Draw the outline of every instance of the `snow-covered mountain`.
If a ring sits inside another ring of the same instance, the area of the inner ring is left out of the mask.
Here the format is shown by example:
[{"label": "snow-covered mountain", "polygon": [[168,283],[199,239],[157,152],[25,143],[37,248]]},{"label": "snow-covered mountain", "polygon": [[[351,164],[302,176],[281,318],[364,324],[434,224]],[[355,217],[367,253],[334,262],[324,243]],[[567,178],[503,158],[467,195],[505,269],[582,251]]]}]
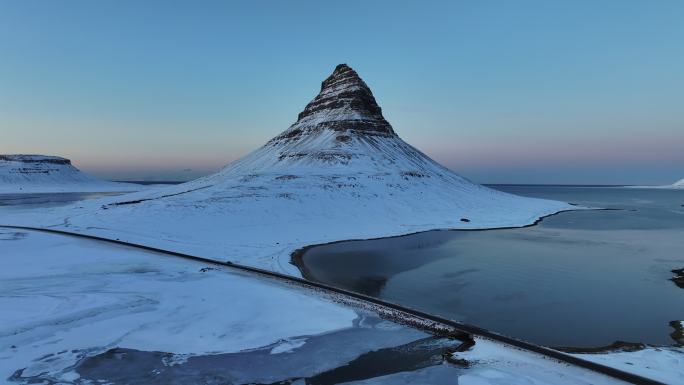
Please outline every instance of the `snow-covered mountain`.
[{"label": "snow-covered mountain", "polygon": [[391,236],[433,229],[458,228],[490,228],[527,225],[545,215],[572,208],[567,203],[514,196],[473,183],[437,163],[401,139],[385,119],[369,87],[348,65],[340,64],[322,84],[320,93],[309,103],[293,125],[252,153],[230,164],[217,173],[191,182],[100,201],[97,207],[81,215],[67,214],[70,229],[146,243],[296,274],[296,270],[288,262],[291,251],[303,246],[339,240]]},{"label": "snow-covered mountain", "polygon": [[55,156],[35,155],[0,155],[0,193],[15,193],[68,192],[122,191],[138,191],[141,186],[125,183],[118,183],[99,180],[82,172],[72,165],[69,159]]},{"label": "snow-covered mountain", "polygon": [[672,186],[676,188],[684,188],[684,179],[681,179],[673,184]]}]

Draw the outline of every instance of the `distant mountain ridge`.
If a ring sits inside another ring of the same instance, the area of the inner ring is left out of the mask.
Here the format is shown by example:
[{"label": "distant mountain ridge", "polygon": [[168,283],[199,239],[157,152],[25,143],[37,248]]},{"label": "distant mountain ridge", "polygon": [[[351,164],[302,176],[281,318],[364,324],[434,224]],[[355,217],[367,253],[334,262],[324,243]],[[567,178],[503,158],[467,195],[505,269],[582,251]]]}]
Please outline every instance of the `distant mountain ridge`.
[{"label": "distant mountain ridge", "polygon": [[69,192],[134,191],[143,189],[139,186],[125,183],[119,183],[100,180],[82,172],[72,165],[69,159],[57,156],[17,154],[0,155],[0,193],[14,193]]}]

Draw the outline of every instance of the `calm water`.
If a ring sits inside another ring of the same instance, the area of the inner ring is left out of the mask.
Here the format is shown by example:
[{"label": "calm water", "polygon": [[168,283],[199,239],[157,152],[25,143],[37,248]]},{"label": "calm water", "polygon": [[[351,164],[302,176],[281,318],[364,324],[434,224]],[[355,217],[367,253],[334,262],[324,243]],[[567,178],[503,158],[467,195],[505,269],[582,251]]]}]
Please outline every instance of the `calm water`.
[{"label": "calm water", "polygon": [[49,193],[27,194],[0,194],[0,209],[11,209],[20,210],[64,206],[78,201],[97,198],[105,196],[118,195],[123,193],[91,192],[89,193]]},{"label": "calm water", "polygon": [[520,229],[477,231],[435,231],[401,237],[364,241],[352,241],[310,248],[302,257],[302,272],[307,278],[328,283],[459,320],[540,344],[559,347],[601,347],[617,341],[639,342],[662,345],[675,343],[669,321],[684,320],[684,291],[669,280],[672,269],[684,267],[684,191],[562,186],[508,186],[492,186],[515,194],[562,200],[579,204],[622,209],[611,211],[573,211],[548,217],[538,226]]}]

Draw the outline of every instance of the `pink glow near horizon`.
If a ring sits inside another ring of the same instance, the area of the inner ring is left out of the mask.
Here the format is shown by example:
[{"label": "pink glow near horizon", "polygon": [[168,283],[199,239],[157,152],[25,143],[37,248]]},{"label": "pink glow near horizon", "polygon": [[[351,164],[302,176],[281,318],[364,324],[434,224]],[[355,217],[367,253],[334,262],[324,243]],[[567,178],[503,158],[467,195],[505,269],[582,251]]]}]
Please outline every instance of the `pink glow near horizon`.
[{"label": "pink glow near horizon", "polygon": [[[654,166],[665,163],[684,164],[684,154],[678,140],[668,141],[653,139],[633,139],[623,138],[609,143],[598,141],[565,140],[560,143],[549,140],[526,143],[462,143],[458,146],[448,147],[442,145],[424,146],[420,149],[439,162],[457,171],[484,169],[517,170],[556,167],[560,169],[571,167],[604,167],[633,165],[641,167]],[[148,157],[101,157],[72,159],[75,165],[87,172],[103,175],[123,175],[127,173],[150,174],[158,173],[167,174],[185,171],[195,176],[213,172],[248,153],[250,149],[241,152],[209,153],[171,157],[152,156]]]},{"label": "pink glow near horizon", "polygon": [[627,140],[621,139],[611,143],[607,143],[579,141],[566,141],[562,144],[537,142],[521,144],[493,143],[480,143],[469,145],[461,145],[448,148],[441,146],[422,149],[438,160],[448,164],[470,167],[498,167],[507,168],[548,166],[557,165],[590,165],[594,164],[598,166],[640,164],[640,165],[657,164],[665,162],[678,162],[684,165],[684,150],[681,146],[684,141],[671,140],[665,141],[642,139]]}]

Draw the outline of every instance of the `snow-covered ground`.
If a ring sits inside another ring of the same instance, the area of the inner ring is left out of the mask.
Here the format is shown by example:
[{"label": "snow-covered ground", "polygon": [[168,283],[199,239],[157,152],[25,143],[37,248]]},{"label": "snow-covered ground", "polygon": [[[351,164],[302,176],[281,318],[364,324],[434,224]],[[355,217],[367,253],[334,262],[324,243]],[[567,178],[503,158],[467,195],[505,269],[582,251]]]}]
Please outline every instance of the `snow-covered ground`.
[{"label": "snow-covered ground", "polygon": [[623,383],[610,378],[593,375],[588,375],[587,371],[566,365],[562,365],[564,373],[560,378],[557,371],[560,364],[552,360],[542,358],[538,355],[510,348],[504,348],[499,344],[486,339],[476,338],[476,347],[468,351],[453,354],[454,359],[464,359],[470,362],[472,366],[455,379],[447,364],[431,366],[417,371],[398,373],[362,381],[348,383],[357,385],[436,384],[483,385],[511,385],[515,384],[542,385],[570,383],[575,384],[600,384]]},{"label": "snow-covered ground", "polygon": [[[207,269],[205,264],[119,246],[105,245],[97,242],[41,233],[0,230],[0,349],[0,378],[4,381],[13,376],[15,382],[52,379],[64,383],[89,383],[93,376],[129,376],[130,383],[144,383],[186,364],[196,370],[199,364],[192,357],[208,357],[214,364],[204,367],[209,371],[224,359],[233,366],[230,376],[244,376],[277,382],[264,373],[285,379],[312,376],[344,365],[367,353],[397,346],[400,352],[417,343],[446,344],[424,333],[378,319],[361,311],[346,307],[294,286],[262,279],[225,269]],[[474,360],[471,369],[440,363],[439,354],[425,362],[438,366],[388,376],[421,379],[429,383],[500,384],[604,384],[615,383],[611,379],[487,341],[479,340],[471,352],[459,353],[459,357]],[[140,365],[140,371],[118,372],[110,367],[139,351],[140,362],[125,365]],[[161,369],[146,368],[145,358],[161,357]],[[186,369],[182,374],[198,381],[203,375]],[[397,383],[381,376],[376,383]],[[308,356],[296,356],[311,349]],[[380,360],[373,365],[383,368]]]},{"label": "snow-covered ground", "polygon": [[[18,224],[52,226],[176,250],[297,275],[299,271],[289,263],[292,252],[305,246],[341,240],[385,237],[441,228],[489,228],[528,225],[545,215],[572,208],[565,203],[513,196],[469,183],[455,184],[453,179],[442,179],[435,176],[406,181],[397,173],[379,176],[361,171],[348,174],[326,175],[292,168],[283,173],[271,172],[246,175],[220,175],[176,186],[79,203],[77,207],[56,208],[42,211],[39,216],[4,216],[3,224]],[[139,203],[126,203],[146,199]]]},{"label": "snow-covered ground", "polygon": [[[211,269],[203,271],[204,265],[127,248],[39,233],[0,231],[0,279],[3,288],[0,298],[0,376],[5,379],[18,369],[29,367],[25,374],[64,369],[73,365],[83,350],[93,355],[114,347],[197,355],[233,352],[265,346],[297,336],[312,335],[350,327],[358,316],[356,312],[304,291],[230,271]],[[51,362],[39,358],[67,350],[78,350],[75,354],[60,358],[71,362]]]},{"label": "snow-covered ground", "polygon": [[624,371],[633,373],[658,381],[668,384],[684,384],[684,349],[680,347],[650,347],[645,349],[631,352],[616,352],[608,354],[578,354],[579,357],[605,365],[617,368]]},{"label": "snow-covered ground", "polygon": [[56,156],[34,155],[0,155],[0,194],[35,193],[84,192],[125,192],[142,190],[144,186],[135,184],[104,181],[95,178],[82,172],[72,165],[70,160]]},{"label": "snow-covered ground", "polygon": [[666,189],[684,189],[684,179],[682,179],[670,185],[666,185],[652,186],[654,185],[648,186],[627,186],[625,187],[638,188],[645,188]]}]

